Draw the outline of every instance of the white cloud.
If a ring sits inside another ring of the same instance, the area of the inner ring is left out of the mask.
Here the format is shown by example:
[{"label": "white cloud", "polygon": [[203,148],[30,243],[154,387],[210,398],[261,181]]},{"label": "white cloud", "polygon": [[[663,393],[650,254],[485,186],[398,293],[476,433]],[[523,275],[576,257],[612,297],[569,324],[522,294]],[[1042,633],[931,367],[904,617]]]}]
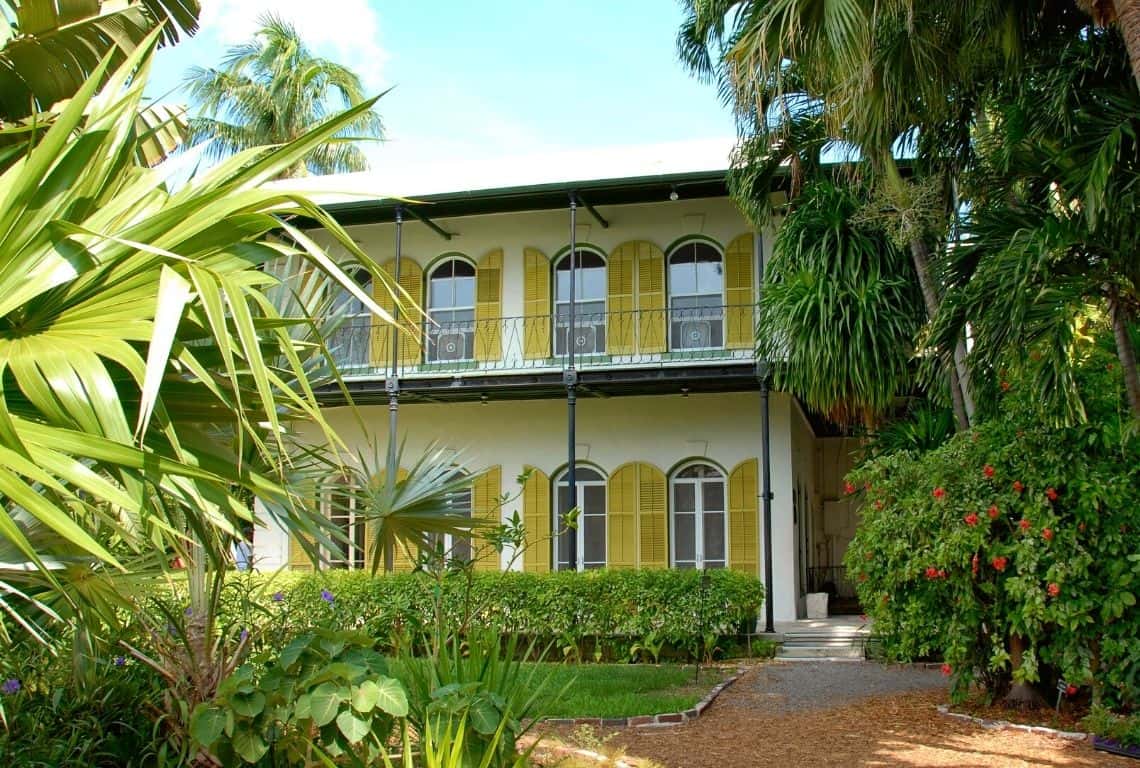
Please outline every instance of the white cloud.
[{"label": "white cloud", "polygon": [[361,77],[368,92],[377,92],[385,87],[386,82],[382,74],[383,64],[390,57],[380,46],[380,23],[378,15],[367,0],[325,0],[316,3],[304,0],[202,0],[201,24],[202,34],[210,34],[227,46],[250,39],[257,28],[257,20],[263,13],[272,12],[295,25],[305,42],[316,54],[330,58],[356,71]]}]

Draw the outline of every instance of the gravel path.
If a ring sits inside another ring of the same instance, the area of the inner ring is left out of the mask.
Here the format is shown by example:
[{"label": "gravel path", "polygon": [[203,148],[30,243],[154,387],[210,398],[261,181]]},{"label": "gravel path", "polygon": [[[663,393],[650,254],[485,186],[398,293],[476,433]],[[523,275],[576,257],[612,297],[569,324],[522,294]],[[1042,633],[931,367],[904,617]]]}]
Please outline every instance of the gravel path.
[{"label": "gravel path", "polygon": [[778,714],[835,707],[867,697],[933,689],[948,689],[948,682],[938,669],[927,669],[917,666],[892,666],[863,662],[832,662],[823,661],[770,664],[760,667],[756,673],[741,680],[739,684],[751,686],[756,696],[735,698],[731,703],[769,713]]},{"label": "gravel path", "polygon": [[[724,691],[705,714],[695,721],[675,727],[600,729],[598,736],[607,750],[624,752],[627,764],[645,768],[841,768],[852,766],[914,768],[1131,768],[1136,762],[1092,751],[1089,745],[1021,731],[991,730],[940,715],[935,707],[947,700],[946,681],[938,671],[911,667],[886,667],[870,663],[804,662],[762,664]],[[572,734],[564,730],[557,735],[572,739]]]}]

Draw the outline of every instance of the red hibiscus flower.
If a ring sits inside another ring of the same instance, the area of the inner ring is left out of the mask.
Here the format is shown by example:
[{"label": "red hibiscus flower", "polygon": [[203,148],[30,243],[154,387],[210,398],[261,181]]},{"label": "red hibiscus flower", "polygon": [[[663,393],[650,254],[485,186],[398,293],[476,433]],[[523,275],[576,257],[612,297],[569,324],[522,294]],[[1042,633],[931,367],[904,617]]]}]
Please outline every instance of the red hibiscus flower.
[{"label": "red hibiscus flower", "polygon": [[882,510],[884,505],[882,501],[877,499],[874,503],[874,505],[875,509],[880,510]]},{"label": "red hibiscus flower", "polygon": [[992,519],[996,519],[1000,515],[1000,511],[996,505],[991,505],[988,510],[988,516]]},{"label": "red hibiscus flower", "polygon": [[1071,684],[1066,687],[1066,695],[1070,696],[1074,696],[1078,691],[1077,686]]},{"label": "red hibiscus flower", "polygon": [[972,511],[964,517],[964,522],[971,526],[975,526],[979,521],[978,515]]},{"label": "red hibiscus flower", "polygon": [[1012,385],[1007,381],[1003,380],[999,383],[1002,391],[1009,391]]},{"label": "red hibiscus flower", "polygon": [[1051,487],[1046,489],[1045,494],[1050,501],[1056,501],[1059,495],[1055,489]]},{"label": "red hibiscus flower", "polygon": [[1059,584],[1055,583],[1050,583],[1047,588],[1047,591],[1050,597],[1058,597],[1061,591]]},{"label": "red hibiscus flower", "polygon": [[928,566],[925,571],[925,574],[928,579],[934,579],[938,578],[938,569],[932,566]]},{"label": "red hibiscus flower", "polygon": [[1019,528],[1023,531],[1028,531],[1031,526],[1030,520],[1023,518],[1018,522]]},{"label": "red hibiscus flower", "polygon": [[932,492],[933,497],[940,500],[945,497],[945,493],[944,489],[940,487],[936,487]]},{"label": "red hibiscus flower", "polygon": [[1047,541],[1051,541],[1053,537],[1053,531],[1049,528],[1044,528],[1042,532],[1043,538]]},{"label": "red hibiscus flower", "polygon": [[865,582],[868,580],[868,576],[865,572],[861,572],[859,575],[859,579],[861,582]]},{"label": "red hibiscus flower", "polygon": [[1023,484],[1019,481],[1014,481],[1012,485],[1013,490],[1018,493],[1022,492],[1024,488]]},{"label": "red hibiscus flower", "polygon": [[993,466],[987,464],[984,467],[983,472],[986,478],[993,478],[995,474],[995,470]]},{"label": "red hibiscus flower", "polygon": [[855,492],[855,486],[849,482],[845,482],[844,487],[844,492],[849,495]]},{"label": "red hibiscus flower", "polygon": [[944,663],[941,667],[941,671],[944,676],[950,676],[953,670],[950,664]]},{"label": "red hibiscus flower", "polygon": [[1006,567],[1008,562],[1008,558],[1001,556],[995,556],[991,561],[992,566],[998,571],[1004,571]]}]

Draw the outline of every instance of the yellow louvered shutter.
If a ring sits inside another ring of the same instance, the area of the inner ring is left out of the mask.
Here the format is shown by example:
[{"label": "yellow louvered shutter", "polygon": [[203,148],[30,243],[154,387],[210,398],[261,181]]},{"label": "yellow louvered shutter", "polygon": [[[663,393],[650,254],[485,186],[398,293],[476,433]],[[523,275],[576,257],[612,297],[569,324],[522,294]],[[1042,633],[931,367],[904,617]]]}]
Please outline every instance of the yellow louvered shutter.
[{"label": "yellow louvered shutter", "polygon": [[502,249],[496,249],[489,252],[480,259],[477,266],[476,291],[474,355],[477,361],[499,361],[502,357],[502,287],[503,253]]},{"label": "yellow louvered shutter", "polygon": [[729,475],[729,531],[728,564],[731,569],[754,575],[758,575],[758,461],[754,457],[739,464]]},{"label": "yellow louvered shutter", "polygon": [[[289,541],[289,564],[290,570],[299,571],[313,571],[313,563],[303,546],[296,536],[291,535]],[[312,542],[312,537],[302,535],[305,540]]]},{"label": "yellow louvered shutter", "polygon": [[[423,301],[423,272],[419,264],[406,256],[401,258],[399,284],[409,295],[400,306],[401,330],[398,362],[402,365],[414,365],[420,362],[422,315],[418,303]],[[373,324],[373,364],[384,369],[390,365],[390,345],[391,328],[386,324]],[[374,297],[382,308],[392,312],[393,303],[388,291],[377,283],[374,286]],[[381,266],[389,275],[395,275],[395,260],[391,259]]]},{"label": "yellow louvered shutter", "polygon": [[619,246],[611,253],[607,267],[607,285],[606,348],[608,353],[615,355],[627,355],[635,353],[635,335],[634,290],[637,248],[637,242],[630,242]]},{"label": "yellow louvered shutter", "polygon": [[550,477],[536,467],[523,467],[530,473],[523,488],[523,518],[526,534],[526,548],[523,555],[523,571],[530,573],[548,573],[551,567],[551,523],[552,519]]},{"label": "yellow louvered shutter", "polygon": [[725,298],[727,306],[726,313],[726,347],[730,349],[752,349],[755,343],[754,315],[753,266],[754,236],[751,232],[733,239],[725,252]]},{"label": "yellow louvered shutter", "polygon": [[638,501],[638,465],[630,463],[623,466],[613,472],[610,477],[607,490],[608,506],[606,523],[608,544],[607,567],[613,569],[633,569],[637,563],[637,537],[636,533]]},{"label": "yellow louvered shutter", "polygon": [[[413,571],[415,566],[415,561],[419,554],[418,551],[409,551],[404,542],[396,541],[393,550],[393,572],[398,573],[404,573]],[[409,473],[407,469],[400,467],[397,473],[397,481],[403,481],[407,477]],[[384,471],[380,471],[379,481],[383,483]],[[384,556],[381,552],[380,561],[382,565],[384,561]]]},{"label": "yellow louvered shutter", "polygon": [[[493,525],[501,522],[499,499],[501,492],[501,466],[494,466],[474,481],[472,488],[472,518],[490,521]],[[499,553],[489,546],[485,538],[477,535],[473,540],[473,550],[481,552],[473,564],[476,571],[498,571],[501,566]]]},{"label": "yellow louvered shutter", "polygon": [[545,359],[551,357],[551,268],[549,260],[542,252],[534,248],[524,248],[524,299],[523,344],[524,358],[528,360]]},{"label": "yellow louvered shutter", "polygon": [[664,472],[651,464],[641,463],[639,467],[638,486],[638,511],[639,567],[665,569],[668,565],[668,525],[666,504],[667,492],[667,481]]},{"label": "yellow louvered shutter", "polygon": [[638,295],[637,299],[639,352],[652,354],[665,352],[667,348],[666,341],[667,333],[665,289],[665,260],[663,252],[655,244],[645,241],[637,242]]}]

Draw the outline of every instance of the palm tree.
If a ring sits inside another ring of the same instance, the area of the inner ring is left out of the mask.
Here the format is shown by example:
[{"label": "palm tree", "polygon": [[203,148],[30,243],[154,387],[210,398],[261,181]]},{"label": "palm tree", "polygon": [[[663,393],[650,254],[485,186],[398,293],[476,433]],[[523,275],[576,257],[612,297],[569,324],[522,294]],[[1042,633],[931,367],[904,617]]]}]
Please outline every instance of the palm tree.
[{"label": "palm tree", "polygon": [[1126,46],[1135,83],[1140,89],[1140,0],[1077,0],[1077,4],[1092,17],[1096,24],[1103,27],[1113,25],[1118,26]]},{"label": "palm tree", "polygon": [[[254,40],[231,48],[219,69],[192,68],[186,77],[186,87],[202,115],[191,119],[189,135],[191,144],[206,143],[206,157],[215,161],[252,147],[290,143],[340,110],[366,101],[360,77],[343,65],[311,55],[294,26],[269,13],[259,18],[260,27]],[[283,172],[282,176],[303,176],[309,173],[324,174],[367,170],[368,164],[356,141],[383,136],[379,114],[369,109],[358,112],[336,132]]]},{"label": "palm tree", "polygon": [[0,124],[13,122],[50,109],[52,105],[74,95],[98,67],[104,55],[112,54],[112,69],[147,39],[150,32],[161,27],[162,43],[176,43],[181,34],[194,34],[201,6],[197,0],[130,0],[126,2],[59,2],[52,0],[0,0],[0,83]]},{"label": "palm tree", "polygon": [[[368,100],[285,146],[244,151],[171,193],[159,172],[137,164],[135,124],[151,54],[159,36],[155,31],[112,73],[108,56],[19,163],[0,174],[0,297],[0,499],[0,536],[5,542],[4,562],[19,572],[35,572],[40,584],[73,604],[83,599],[72,575],[124,571],[133,557],[156,551],[197,551],[217,564],[225,561],[227,544],[253,519],[246,501],[251,494],[269,500],[284,526],[315,536],[324,525],[288,481],[286,423],[299,418],[314,423],[328,445],[341,445],[319,409],[291,328],[317,322],[302,313],[282,317],[265,293],[277,280],[266,267],[289,253],[328,274],[383,320],[391,318],[305,234],[280,217],[296,213],[323,223],[335,244],[389,289],[393,284],[316,204],[288,188],[262,189],[262,184],[294,164],[372,106]],[[14,603],[35,595],[0,572],[0,607],[12,614]],[[241,459],[252,448],[258,462]]]},{"label": "palm tree", "polygon": [[852,221],[867,201],[857,190],[820,180],[806,187],[779,229],[758,314],[758,352],[766,359],[782,361],[775,368],[775,385],[798,396],[807,406],[841,424],[860,418],[869,428],[892,410],[897,397],[910,392],[914,382],[913,345],[923,317],[921,297],[905,252],[895,247],[883,233]]}]

